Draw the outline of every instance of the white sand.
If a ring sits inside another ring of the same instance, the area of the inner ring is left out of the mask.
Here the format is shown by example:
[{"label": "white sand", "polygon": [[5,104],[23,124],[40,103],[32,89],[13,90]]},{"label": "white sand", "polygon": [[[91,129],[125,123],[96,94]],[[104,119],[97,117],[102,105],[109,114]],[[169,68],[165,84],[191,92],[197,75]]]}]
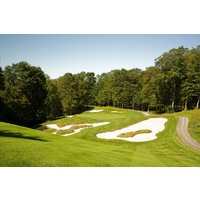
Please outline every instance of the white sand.
[{"label": "white sand", "polygon": [[111,113],[122,113],[124,112],[115,111],[111,111]]},{"label": "white sand", "polygon": [[[98,139],[99,138],[108,139],[119,139],[134,142],[141,142],[153,140],[157,138],[156,135],[159,132],[163,131],[165,127],[164,125],[167,121],[167,119],[165,118],[153,118],[146,120],[122,129],[111,132],[101,133],[97,134]],[[63,127],[59,127],[55,124],[50,124],[46,125],[46,128],[49,128],[56,129],[56,132],[51,133],[53,134],[55,134],[60,130],[65,130],[69,129],[74,126],[79,125],[86,125],[94,127],[96,127],[108,124],[111,122],[99,122],[101,123],[85,124],[81,124],[67,125]],[[133,132],[139,130],[143,130],[146,129],[153,131],[151,133],[143,134],[138,134],[132,137],[124,138],[118,137],[119,134],[129,132]],[[77,133],[86,128],[90,128],[88,127],[82,127],[84,128],[79,128],[74,131],[73,133],[61,135],[64,136],[69,136]]]},{"label": "white sand", "polygon": [[[63,127],[59,128],[56,124],[49,124],[45,126],[48,128],[56,129],[56,132],[51,133],[53,134],[56,134],[57,132],[57,131],[61,130],[65,130],[69,129],[74,126],[80,125],[84,125],[89,126],[96,127],[108,124],[111,122],[99,122],[101,123],[86,124],[88,123],[84,124],[79,124],[67,125]],[[69,136],[77,133],[86,128],[90,128],[88,127],[82,127],[84,128],[79,128],[73,131],[75,132],[68,134],[64,134],[61,136]]]},{"label": "white sand", "polygon": [[[94,127],[96,127],[108,124],[111,122],[100,122],[100,123],[86,124],[78,124],[81,125],[86,125]],[[91,128],[89,127],[82,127],[84,128],[80,128],[73,131],[75,132],[68,134],[64,134],[61,136],[69,136],[77,133],[86,128]],[[63,127],[62,126],[62,129],[59,130],[65,130],[69,128],[66,128],[67,126]]]},{"label": "white sand", "polygon": [[73,133],[65,134],[61,135],[64,136],[68,136],[73,135],[77,133],[86,128],[88,127],[83,127],[85,128],[81,128],[74,130],[74,132]]},{"label": "white sand", "polygon": [[[119,139],[134,142],[141,142],[153,140],[157,138],[156,135],[159,132],[163,131],[165,127],[164,125],[167,121],[167,119],[165,118],[153,118],[146,120],[122,129],[111,132],[102,133],[98,134],[97,135],[98,138],[109,139]],[[153,131],[151,133],[143,134],[139,134],[132,137],[125,138],[117,137],[119,134],[129,132],[133,132],[139,130],[143,130],[146,129]]]},{"label": "white sand", "polygon": [[54,129],[59,130],[59,127],[55,124],[49,124],[44,126],[47,128],[51,128]]},{"label": "white sand", "polygon": [[90,110],[92,111],[87,111],[90,112],[94,113],[97,112],[102,112],[104,110]]}]

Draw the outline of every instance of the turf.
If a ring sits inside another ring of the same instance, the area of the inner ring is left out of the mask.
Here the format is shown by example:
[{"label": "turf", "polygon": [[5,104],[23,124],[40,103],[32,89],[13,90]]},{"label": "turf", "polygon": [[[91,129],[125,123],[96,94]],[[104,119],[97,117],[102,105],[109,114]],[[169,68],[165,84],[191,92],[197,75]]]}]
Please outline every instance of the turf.
[{"label": "turf", "polygon": [[[0,122],[0,167],[9,166],[13,167],[18,166],[36,166],[40,167],[55,166],[71,166],[76,167],[80,166],[84,167],[89,166],[91,167],[96,166],[100,167],[113,166],[129,167],[138,166],[200,166],[200,152],[191,149],[185,146],[180,140],[176,132],[176,126],[178,122],[178,115],[182,116],[184,115],[189,117],[189,130],[194,137],[198,139],[199,137],[199,131],[200,110],[168,115],[164,115],[168,120],[165,125],[165,130],[157,134],[158,139],[146,142],[137,142],[137,143],[118,140],[112,140],[100,139],[96,137],[96,134],[115,130],[126,127],[134,123],[153,117],[159,117],[159,115],[145,116],[142,113],[129,110],[118,109],[110,107],[100,107],[94,109],[103,109],[103,112],[93,113],[85,112],[81,114],[75,115],[71,118],[63,118],[58,120],[46,122],[42,125],[55,123],[60,127],[71,124],[77,124],[103,122],[110,122],[109,124],[97,127],[90,127],[81,131],[81,132],[68,137],[64,137],[59,135],[55,135],[48,132],[35,130],[7,123]],[[112,113],[113,110],[116,111],[120,111],[124,113]]]},{"label": "turf", "polygon": [[76,126],[72,126],[71,128],[64,130],[60,130],[55,134],[62,135],[74,133],[76,129],[84,128],[93,127],[90,125],[74,125]]},{"label": "turf", "polygon": [[153,132],[151,130],[145,129],[144,130],[140,130],[132,132],[128,132],[119,134],[118,137],[125,138],[132,137],[138,134],[147,134]]}]

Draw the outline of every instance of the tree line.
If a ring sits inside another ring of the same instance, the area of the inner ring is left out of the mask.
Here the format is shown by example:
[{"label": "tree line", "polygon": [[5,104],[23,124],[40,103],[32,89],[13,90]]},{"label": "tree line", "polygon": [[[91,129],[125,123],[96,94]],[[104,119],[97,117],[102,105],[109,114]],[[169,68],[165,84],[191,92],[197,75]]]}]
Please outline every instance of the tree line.
[{"label": "tree line", "polygon": [[115,70],[95,76],[94,72],[81,72],[76,74],[68,73],[56,79],[51,79],[44,73],[40,67],[31,66],[28,62],[21,62],[6,66],[4,70],[0,67],[0,120],[28,126],[64,115],[70,115],[84,111],[86,107],[91,105],[108,106],[149,111],[154,110],[158,112],[172,112],[195,108],[199,110],[200,92],[200,45],[190,50],[182,46],[170,50],[164,53],[159,57],[155,59],[155,65],[148,67],[144,70],[136,68],[128,70],[125,69]]},{"label": "tree line", "polygon": [[159,57],[155,59],[155,66],[147,67],[145,71],[135,68],[128,70],[124,69],[118,70],[112,70],[111,72],[102,74],[96,77],[98,80],[96,86],[96,101],[100,105],[109,105],[124,108],[129,108],[149,111],[150,109],[159,112],[169,112],[180,111],[184,109],[199,109],[200,93],[200,46],[190,49],[182,47],[172,49],[164,53]]}]

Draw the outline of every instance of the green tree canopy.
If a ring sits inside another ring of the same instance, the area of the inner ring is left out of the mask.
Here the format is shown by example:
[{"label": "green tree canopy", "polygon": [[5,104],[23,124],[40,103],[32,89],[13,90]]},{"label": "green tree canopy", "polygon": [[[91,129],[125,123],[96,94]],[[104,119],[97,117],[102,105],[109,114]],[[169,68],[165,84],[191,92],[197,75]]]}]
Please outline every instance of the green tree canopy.
[{"label": "green tree canopy", "polygon": [[9,108],[8,112],[8,116],[7,116],[9,120],[14,121],[20,124],[29,125],[34,124],[41,121],[45,119],[45,114],[44,110],[46,95],[47,95],[46,88],[46,79],[44,73],[40,67],[36,67],[32,66],[26,62],[21,62],[19,63],[13,64],[10,66],[6,66],[4,71],[5,91],[5,101]]},{"label": "green tree canopy", "polygon": [[47,75],[46,77],[47,95],[46,102],[45,100],[47,118],[49,119],[53,119],[62,115],[62,106],[59,94],[56,80],[51,80]]},{"label": "green tree canopy", "polygon": [[148,112],[150,107],[156,107],[157,109],[158,104],[160,104],[158,97],[159,95],[159,87],[158,82],[159,78],[158,78],[160,73],[160,69],[153,66],[146,68],[146,69],[143,74],[142,79],[142,88],[141,90],[142,102],[147,104],[148,106]]},{"label": "green tree canopy", "polygon": [[185,70],[185,54],[187,53],[188,49],[181,46],[181,47],[172,49],[168,52],[163,53],[162,55],[155,60],[155,64],[161,71],[161,77],[160,75],[162,86],[160,87],[167,95],[167,101],[163,102],[167,106],[171,104],[172,109],[175,109],[175,106],[179,106],[181,98],[180,100],[181,95],[180,94],[181,90],[181,86]]},{"label": "green tree canopy", "polygon": [[197,48],[194,48],[187,52],[185,62],[185,67],[186,65],[184,76],[184,80],[182,84],[182,96],[185,102],[185,109],[189,108],[188,107],[188,101],[191,102],[195,97],[196,101],[196,106],[197,110],[199,106],[200,94],[200,48],[198,45]]}]

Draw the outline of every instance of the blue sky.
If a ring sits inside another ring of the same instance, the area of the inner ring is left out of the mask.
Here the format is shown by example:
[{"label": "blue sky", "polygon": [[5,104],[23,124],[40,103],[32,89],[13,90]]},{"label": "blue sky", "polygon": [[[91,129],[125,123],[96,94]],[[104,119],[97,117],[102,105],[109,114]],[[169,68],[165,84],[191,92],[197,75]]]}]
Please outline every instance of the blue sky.
[{"label": "blue sky", "polygon": [[26,61],[33,66],[40,66],[44,72],[52,78],[56,78],[63,75],[68,72],[77,73],[82,71],[91,72],[95,72],[95,74],[100,74],[104,72],[108,72],[114,69],[118,69],[125,68],[125,69],[138,68],[144,69],[147,67],[154,65],[154,60],[165,52],[169,51],[171,48],[175,48],[182,46],[189,48],[195,47],[200,44],[200,35],[190,34],[104,34],[37,34],[18,34],[10,34],[6,35],[0,34],[0,53],[1,61],[0,66],[4,68],[5,66],[22,61]]}]

